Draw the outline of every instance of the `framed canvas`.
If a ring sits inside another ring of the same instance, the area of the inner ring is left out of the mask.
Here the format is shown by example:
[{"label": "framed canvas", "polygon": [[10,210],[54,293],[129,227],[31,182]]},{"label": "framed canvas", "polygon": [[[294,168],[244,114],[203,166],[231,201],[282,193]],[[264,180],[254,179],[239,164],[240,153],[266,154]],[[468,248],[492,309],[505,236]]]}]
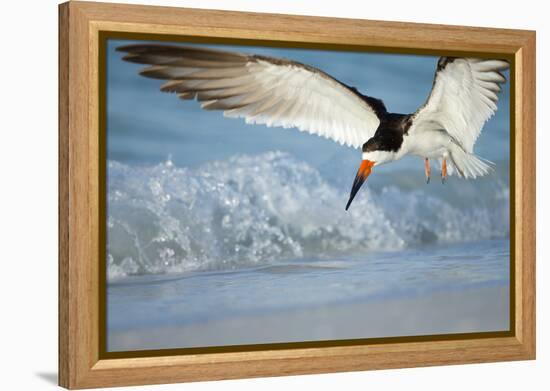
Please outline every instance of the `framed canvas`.
[{"label": "framed canvas", "polygon": [[70,1],[59,6],[59,384],[69,389],[531,359],[535,356],[535,32],[529,31],[142,6]]}]

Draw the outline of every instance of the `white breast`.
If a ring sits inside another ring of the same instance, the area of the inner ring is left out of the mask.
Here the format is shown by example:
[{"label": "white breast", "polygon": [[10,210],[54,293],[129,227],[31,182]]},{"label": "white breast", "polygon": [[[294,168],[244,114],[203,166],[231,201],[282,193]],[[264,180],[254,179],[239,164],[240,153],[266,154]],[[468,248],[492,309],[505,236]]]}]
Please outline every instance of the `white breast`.
[{"label": "white breast", "polygon": [[453,140],[451,138],[446,132],[437,130],[428,131],[413,133],[404,137],[403,143],[400,152],[401,157],[407,154],[411,154],[429,158],[437,158],[446,157],[448,154],[448,149]]}]

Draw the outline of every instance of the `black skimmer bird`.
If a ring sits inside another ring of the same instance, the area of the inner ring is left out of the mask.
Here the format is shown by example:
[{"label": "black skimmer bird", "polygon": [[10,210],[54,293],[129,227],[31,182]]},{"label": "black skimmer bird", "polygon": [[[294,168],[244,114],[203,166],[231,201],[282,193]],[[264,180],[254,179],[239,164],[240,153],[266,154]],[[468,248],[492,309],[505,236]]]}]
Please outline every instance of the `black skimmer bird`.
[{"label": "black skimmer bird", "polygon": [[208,110],[222,110],[227,117],[244,118],[247,123],[292,128],[329,138],[341,144],[362,149],[362,159],[352,187],[346,210],[375,166],[394,161],[410,154],[423,158],[427,183],[430,177],[429,159],[440,159],[442,181],[454,171],[464,178],[475,178],[489,173],[491,163],[475,155],[473,147],[485,123],[496,111],[500,85],[506,81],[501,72],[509,67],[508,62],[496,59],[441,57],[438,62],[431,93],[424,104],[413,114],[389,113],[382,100],[361,94],[355,87],[351,87],[314,67],[286,59],[193,47],[155,44],[135,44],[116,48],[126,54],[123,59],[130,62],[149,65],[139,73],[144,76],[168,81],[161,86],[161,91],[175,93],[182,99],[195,99],[202,103],[201,108]]}]

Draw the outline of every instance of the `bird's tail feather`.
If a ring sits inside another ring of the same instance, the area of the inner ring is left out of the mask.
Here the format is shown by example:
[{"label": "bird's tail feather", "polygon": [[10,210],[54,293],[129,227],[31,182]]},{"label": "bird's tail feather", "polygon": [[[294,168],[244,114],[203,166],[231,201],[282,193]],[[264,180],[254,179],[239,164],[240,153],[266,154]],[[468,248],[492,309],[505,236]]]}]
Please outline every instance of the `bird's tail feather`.
[{"label": "bird's tail feather", "polygon": [[493,169],[494,163],[475,155],[475,154],[466,152],[462,148],[458,147],[453,150],[451,154],[451,159],[454,166],[459,175],[467,179],[480,177],[489,174]]}]

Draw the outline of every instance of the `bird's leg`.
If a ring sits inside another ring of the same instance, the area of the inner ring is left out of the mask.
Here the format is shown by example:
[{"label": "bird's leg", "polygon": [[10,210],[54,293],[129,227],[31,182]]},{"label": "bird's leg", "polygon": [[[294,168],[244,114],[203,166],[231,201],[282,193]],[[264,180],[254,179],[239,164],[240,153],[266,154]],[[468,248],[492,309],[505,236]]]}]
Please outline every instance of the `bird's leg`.
[{"label": "bird's leg", "polygon": [[430,181],[430,171],[431,173],[429,159],[427,158],[425,158],[424,166],[425,169],[426,183],[429,183]]},{"label": "bird's leg", "polygon": [[441,177],[443,185],[444,184],[446,180],[447,176],[447,165],[446,160],[444,157],[442,160]]}]

